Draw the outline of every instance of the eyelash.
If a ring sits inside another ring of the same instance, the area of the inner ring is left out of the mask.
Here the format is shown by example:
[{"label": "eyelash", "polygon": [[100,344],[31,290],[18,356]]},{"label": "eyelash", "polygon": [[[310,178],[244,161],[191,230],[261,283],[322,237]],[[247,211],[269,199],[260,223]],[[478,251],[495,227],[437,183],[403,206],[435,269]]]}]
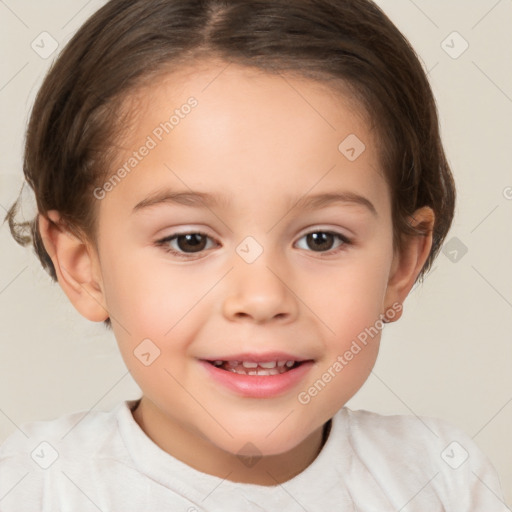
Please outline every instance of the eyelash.
[{"label": "eyelash", "polygon": [[[176,233],[154,242],[156,246],[161,247],[168,253],[179,258],[186,259],[198,259],[193,256],[199,255],[206,251],[206,250],[199,251],[195,253],[187,253],[176,251],[169,246],[169,242],[170,242],[182,236],[191,235],[200,235],[209,239],[213,240],[210,236],[203,232],[197,231],[192,231],[188,232]],[[324,230],[313,230],[302,235],[299,240],[312,234],[316,234],[320,233],[332,235],[337,238],[342,242],[339,247],[328,251],[308,251],[311,252],[316,252],[321,255],[330,256],[338,253],[346,249],[346,246],[354,244],[353,241],[340,233]]]}]

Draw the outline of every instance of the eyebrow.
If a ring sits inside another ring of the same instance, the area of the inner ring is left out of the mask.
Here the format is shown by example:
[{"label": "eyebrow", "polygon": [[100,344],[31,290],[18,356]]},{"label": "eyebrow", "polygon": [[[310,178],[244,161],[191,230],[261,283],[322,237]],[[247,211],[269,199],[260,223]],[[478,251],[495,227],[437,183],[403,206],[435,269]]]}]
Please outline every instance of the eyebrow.
[{"label": "eyebrow", "polygon": [[[154,193],[137,203],[133,209],[133,213],[137,212],[150,207],[167,204],[178,204],[191,207],[210,209],[217,206],[228,207],[230,202],[227,196],[223,194],[215,195],[210,193],[197,191],[180,191],[162,190]],[[288,203],[289,209],[312,210],[326,207],[337,203],[357,205],[362,206],[368,210],[371,214],[377,217],[378,215],[376,208],[368,198],[350,191],[341,191],[337,192],[321,193],[313,195],[306,195],[299,198],[288,198]]]}]

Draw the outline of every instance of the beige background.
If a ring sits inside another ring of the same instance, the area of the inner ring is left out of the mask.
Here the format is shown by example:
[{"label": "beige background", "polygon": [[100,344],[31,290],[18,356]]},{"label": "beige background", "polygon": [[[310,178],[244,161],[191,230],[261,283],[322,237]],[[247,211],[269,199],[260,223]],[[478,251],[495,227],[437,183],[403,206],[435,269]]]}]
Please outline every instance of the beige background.
[{"label": "beige background", "polygon": [[[455,222],[433,270],[423,285],[415,289],[405,304],[404,319],[385,328],[380,358],[369,381],[349,405],[388,414],[401,413],[441,417],[465,430],[488,455],[499,472],[509,505],[512,501],[512,285],[512,240],[510,224],[512,217],[512,68],[510,63],[512,8],[511,0],[382,0],[378,2],[416,48],[429,74],[438,103],[445,147],[457,181],[459,198]],[[139,396],[139,390],[124,366],[111,333],[81,318],[61,291],[43,271],[33,253],[14,244],[5,225],[0,226],[0,442],[25,421],[52,418],[77,410],[108,410],[120,400]],[[7,0],[0,2],[0,44],[2,59],[0,82],[0,215],[14,201],[22,181],[21,165],[24,130],[35,94],[56,53],[44,60],[30,46],[44,30],[59,42],[59,50],[87,17],[104,3],[98,0],[39,1]]]}]

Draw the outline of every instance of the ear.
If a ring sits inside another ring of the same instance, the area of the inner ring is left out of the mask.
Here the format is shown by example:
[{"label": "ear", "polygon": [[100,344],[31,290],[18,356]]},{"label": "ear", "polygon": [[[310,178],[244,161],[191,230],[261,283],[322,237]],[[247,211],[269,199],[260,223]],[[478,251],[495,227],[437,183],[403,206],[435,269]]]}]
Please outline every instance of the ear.
[{"label": "ear", "polygon": [[46,250],[52,261],[55,268],[59,284],[77,310],[86,318],[92,321],[99,322],[106,320],[109,316],[104,299],[99,262],[96,251],[87,241],[83,241],[66,229],[57,211],[51,210],[44,216],[40,214],[38,219],[40,234]]},{"label": "ear", "polygon": [[[434,212],[428,207],[422,207],[414,212],[414,214],[409,219],[411,226],[416,226],[421,225],[425,227],[426,235],[406,235],[403,241],[402,248],[396,250],[393,260],[388,283],[385,299],[386,311],[391,310],[393,303],[402,305],[413,286],[430,252],[432,245],[432,234],[435,218]],[[399,319],[403,310],[401,306],[398,312],[394,306],[395,313],[390,321],[395,321]]]}]

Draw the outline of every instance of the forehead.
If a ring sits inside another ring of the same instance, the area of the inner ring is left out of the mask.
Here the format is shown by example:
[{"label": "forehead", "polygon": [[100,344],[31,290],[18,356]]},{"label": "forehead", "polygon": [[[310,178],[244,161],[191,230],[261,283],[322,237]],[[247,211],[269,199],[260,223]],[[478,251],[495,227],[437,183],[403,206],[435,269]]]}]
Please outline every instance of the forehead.
[{"label": "forehead", "polygon": [[[174,111],[185,105],[190,97],[196,98],[199,108],[195,109],[187,124],[194,123],[194,130],[204,127],[210,140],[229,125],[236,127],[236,132],[255,131],[260,128],[259,139],[263,139],[265,133],[281,133],[282,137],[275,142],[291,142],[290,137],[286,138],[286,134],[308,130],[311,136],[328,134],[340,137],[348,128],[363,135],[370,144],[375,136],[367,110],[344,81],[331,79],[327,82],[306,78],[295,71],[269,73],[260,69],[214,59],[208,60],[202,59],[191,65],[166,72],[165,67],[154,79],[146,80],[141,87],[129,94],[120,109],[127,114],[128,122],[124,125],[123,142],[131,147],[136,146],[140,140],[141,132],[151,133],[171,118]],[[172,138],[176,139],[184,129],[173,126]],[[202,131],[196,131],[197,139],[206,134]],[[312,137],[311,146],[317,141]],[[232,137],[225,142],[232,142]]]},{"label": "forehead", "polygon": [[[336,89],[325,84],[287,73],[270,74],[260,70],[222,62],[210,61],[164,74],[133,94],[123,106],[130,115],[130,120],[117,144],[121,149],[110,173],[127,162],[134,151],[148,143],[153,147],[117,189],[125,191],[132,203],[140,198],[141,191],[153,192],[157,182],[205,189],[229,187],[231,191],[240,192],[252,187],[263,188],[270,192],[278,189],[306,193],[305,187],[313,187],[317,183],[326,187],[339,185],[341,175],[348,186],[356,184],[360,192],[375,193],[384,183],[377,152],[375,133],[369,128],[362,108],[341,84]],[[186,180],[179,184],[178,176]],[[335,166],[335,172],[327,172]]]}]

